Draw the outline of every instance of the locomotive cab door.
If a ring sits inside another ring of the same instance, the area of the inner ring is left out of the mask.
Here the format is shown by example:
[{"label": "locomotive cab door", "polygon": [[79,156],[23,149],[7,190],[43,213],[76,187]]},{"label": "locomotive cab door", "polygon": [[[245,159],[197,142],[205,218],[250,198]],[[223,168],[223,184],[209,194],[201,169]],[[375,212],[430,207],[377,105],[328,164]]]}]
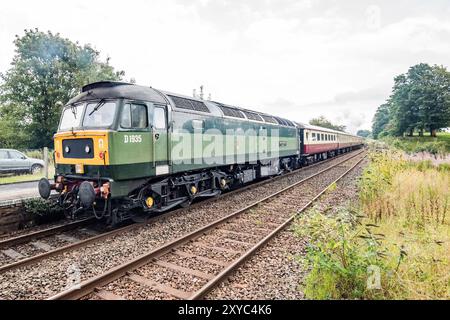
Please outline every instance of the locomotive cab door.
[{"label": "locomotive cab door", "polygon": [[166,106],[154,104],[150,109],[151,121],[152,138],[153,142],[152,152],[153,166],[155,169],[155,175],[164,175],[169,173],[168,140],[168,135],[167,108]]}]

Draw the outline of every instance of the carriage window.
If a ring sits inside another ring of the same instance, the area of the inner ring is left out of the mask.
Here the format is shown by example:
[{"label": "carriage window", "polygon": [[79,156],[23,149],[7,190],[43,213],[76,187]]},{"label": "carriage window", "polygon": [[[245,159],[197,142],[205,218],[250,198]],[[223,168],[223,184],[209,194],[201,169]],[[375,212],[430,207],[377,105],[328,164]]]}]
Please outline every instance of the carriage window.
[{"label": "carriage window", "polygon": [[306,137],[305,140],[308,141],[309,139],[309,133],[307,132],[305,133]]},{"label": "carriage window", "polygon": [[127,128],[140,129],[147,128],[148,124],[147,112],[147,108],[145,105],[135,104],[125,104],[122,112],[121,123],[121,128]]},{"label": "carriage window", "polygon": [[166,127],[166,121],[165,112],[164,108],[156,107],[154,109],[153,121],[153,125],[155,129],[165,129]]},{"label": "carriage window", "polygon": [[324,134],[321,134],[321,140],[324,141]]},{"label": "carriage window", "polygon": [[316,141],[316,134],[314,133],[312,133],[312,141]]}]

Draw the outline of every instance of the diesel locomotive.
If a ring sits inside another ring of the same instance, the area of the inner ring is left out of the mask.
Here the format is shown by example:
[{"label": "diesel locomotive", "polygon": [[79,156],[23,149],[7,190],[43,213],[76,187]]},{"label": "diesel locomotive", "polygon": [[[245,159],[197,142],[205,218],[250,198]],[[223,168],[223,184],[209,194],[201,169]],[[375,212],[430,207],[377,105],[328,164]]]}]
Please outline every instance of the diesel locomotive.
[{"label": "diesel locomotive", "polygon": [[259,179],[272,176],[361,147],[363,139],[347,133],[299,123],[267,114],[212,101],[207,101],[128,83],[103,81],[83,86],[80,94],[70,100],[63,109],[57,132],[54,136],[54,147],[55,175],[52,183],[45,178],[41,179],[38,186],[41,197],[47,199],[56,191],[56,199],[67,215],[73,218],[82,213],[92,213],[97,218],[115,224],[129,218],[138,219],[149,214],[162,212],[178,206],[187,206],[197,198],[217,196],[224,192]]}]

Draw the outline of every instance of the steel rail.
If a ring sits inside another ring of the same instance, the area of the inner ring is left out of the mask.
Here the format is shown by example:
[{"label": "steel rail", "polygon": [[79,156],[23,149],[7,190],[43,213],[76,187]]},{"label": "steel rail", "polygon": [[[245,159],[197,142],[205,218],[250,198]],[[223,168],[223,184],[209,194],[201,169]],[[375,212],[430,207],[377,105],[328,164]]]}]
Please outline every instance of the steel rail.
[{"label": "steel rail", "polygon": [[[168,218],[180,212],[189,210],[208,203],[218,201],[253,188],[273,182],[293,175],[307,169],[315,167],[319,165],[328,163],[332,160],[338,159],[344,157],[344,159],[336,165],[346,161],[365,151],[363,150],[352,155],[352,153],[347,153],[322,161],[316,163],[312,165],[300,168],[291,172],[257,182],[226,193],[220,196],[207,199],[193,203],[189,207],[176,209],[150,218],[142,222],[129,225],[104,233],[73,243],[33,256],[25,258],[15,262],[0,266],[0,274],[4,272],[26,266],[37,262],[43,259],[52,257],[62,253],[74,250],[99,241],[103,239],[129,231],[147,224],[155,223],[161,219]],[[348,155],[351,157],[346,158]]]},{"label": "steel rail", "polygon": [[325,188],[317,195],[310,201],[270,233],[242,255],[241,257],[234,261],[216,276],[205,284],[205,285],[193,294],[188,300],[197,300],[203,297],[225,279],[242,264],[249,259],[261,248],[270,240],[282,230],[288,226],[298,215],[300,213],[304,212],[308,208],[315,202],[328,190],[330,186],[336,183],[350,172],[361,162],[365,159],[365,155],[355,164]]},{"label": "steel rail", "polygon": [[21,244],[28,242],[32,240],[39,239],[47,236],[56,234],[62,232],[75,229],[80,226],[84,226],[89,224],[96,219],[92,217],[84,219],[44,229],[33,232],[28,233],[13,237],[1,240],[0,243],[0,248]]},{"label": "steel rail", "polygon": [[[102,274],[92,277],[69,289],[61,292],[48,298],[48,300],[70,300],[79,299],[95,291],[95,289],[111,282],[125,275],[129,272],[145,265],[153,260],[179,246],[189,242],[201,236],[210,230],[237,216],[250,209],[255,207],[261,203],[273,198],[328,171],[344,163],[365,152],[365,149],[356,154],[318,172],[290,185],[243,208],[237,210],[228,215],[217,220],[187,234],[171,241],[163,245],[132,260],[115,267]],[[364,159],[366,155],[351,167],[353,168]],[[193,297],[201,295],[201,292],[196,292]],[[329,186],[328,186],[319,194],[323,194]],[[265,242],[269,239],[264,238]],[[279,226],[276,230],[279,230]],[[215,283],[219,280],[218,278]]]}]

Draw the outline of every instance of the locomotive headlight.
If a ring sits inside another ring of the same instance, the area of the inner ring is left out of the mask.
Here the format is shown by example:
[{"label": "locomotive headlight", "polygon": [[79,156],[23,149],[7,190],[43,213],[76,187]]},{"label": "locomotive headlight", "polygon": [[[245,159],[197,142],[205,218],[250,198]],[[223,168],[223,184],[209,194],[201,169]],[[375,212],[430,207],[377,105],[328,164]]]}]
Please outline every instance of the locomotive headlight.
[{"label": "locomotive headlight", "polygon": [[145,201],[146,205],[148,208],[152,207],[154,203],[154,199],[151,197],[147,197],[147,199]]},{"label": "locomotive headlight", "polygon": [[65,152],[68,153],[70,152],[70,150],[69,146],[66,146],[65,148]]},{"label": "locomotive headlight", "polygon": [[90,148],[87,144],[85,147],[85,152],[88,153],[89,153],[91,149]]}]

